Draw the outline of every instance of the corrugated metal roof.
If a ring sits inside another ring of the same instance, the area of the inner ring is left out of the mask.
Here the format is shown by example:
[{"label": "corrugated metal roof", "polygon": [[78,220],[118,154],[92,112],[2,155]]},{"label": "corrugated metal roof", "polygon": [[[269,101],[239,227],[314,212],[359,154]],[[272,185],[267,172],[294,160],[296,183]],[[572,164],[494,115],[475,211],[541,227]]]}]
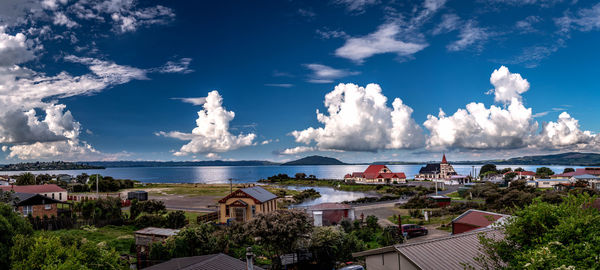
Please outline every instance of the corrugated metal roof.
[{"label": "corrugated metal roof", "polygon": [[155,235],[166,236],[173,236],[177,234],[180,230],[164,228],[148,227],[143,229],[142,229],[135,232],[137,234]]},{"label": "corrugated metal roof", "polygon": [[255,199],[261,202],[264,202],[277,198],[277,196],[263,188],[259,186],[253,186],[255,187],[251,187],[240,189],[244,192]]},{"label": "corrugated metal roof", "polygon": [[[221,253],[217,254],[205,255],[202,256],[186,257],[172,259],[166,262],[149,267],[144,269],[151,270],[246,270],[246,262],[237,259]],[[254,266],[254,269],[263,270],[262,268]]]},{"label": "corrugated metal roof", "polygon": [[478,268],[478,263],[473,259],[483,254],[479,251],[480,245],[478,237],[480,233],[486,234],[487,237],[498,239],[504,237],[500,230],[483,230],[481,231],[464,233],[447,237],[430,240],[411,244],[405,244],[397,245],[396,248],[400,253],[420,269],[431,270],[445,269],[450,270],[454,269],[459,270],[465,269],[465,264]]}]

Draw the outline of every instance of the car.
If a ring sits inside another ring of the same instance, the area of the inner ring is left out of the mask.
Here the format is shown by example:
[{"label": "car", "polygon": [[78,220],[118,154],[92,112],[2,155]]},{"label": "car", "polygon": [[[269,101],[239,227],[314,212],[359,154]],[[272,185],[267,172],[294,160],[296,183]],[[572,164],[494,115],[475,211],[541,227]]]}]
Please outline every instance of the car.
[{"label": "car", "polygon": [[346,266],[342,268],[337,269],[339,270],[364,270],[364,267],[360,265],[348,265],[350,266]]},{"label": "car", "polygon": [[413,224],[403,224],[402,227],[403,231],[406,235],[406,236],[410,238],[411,237],[427,235],[428,234],[428,230],[424,227],[419,225]]}]

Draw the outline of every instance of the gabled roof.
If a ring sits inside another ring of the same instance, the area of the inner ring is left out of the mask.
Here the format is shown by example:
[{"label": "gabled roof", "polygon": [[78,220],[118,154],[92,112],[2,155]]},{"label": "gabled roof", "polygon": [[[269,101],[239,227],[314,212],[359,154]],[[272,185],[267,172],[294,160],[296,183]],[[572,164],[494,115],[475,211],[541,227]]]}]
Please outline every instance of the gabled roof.
[{"label": "gabled roof", "polygon": [[442,162],[440,163],[444,164],[447,164],[447,160],[445,154],[443,154]]},{"label": "gabled roof", "polygon": [[381,170],[385,168],[389,170],[385,165],[369,165],[367,169],[364,172],[365,176],[367,174],[376,174],[380,172]]},{"label": "gabled roof", "polygon": [[41,193],[62,192],[66,192],[66,190],[62,188],[55,184],[46,184],[42,185],[18,185],[4,186],[0,186],[0,187],[3,191],[7,191],[14,190],[15,192],[28,193]]},{"label": "gabled roof", "polygon": [[428,163],[430,164],[426,164],[426,166],[422,167],[419,172],[421,174],[425,174],[440,173],[440,164],[438,163]]},{"label": "gabled roof", "polygon": [[24,193],[16,192],[12,194],[11,193],[11,197],[18,199],[17,203],[15,204],[16,206],[31,205],[54,204],[55,203],[66,203],[61,201],[53,199],[49,197],[34,193]]},{"label": "gabled roof", "polygon": [[535,172],[529,171],[512,171],[504,173],[504,175],[511,173],[515,173],[516,175],[525,176],[535,176],[536,174]]},{"label": "gabled roof", "polygon": [[[237,259],[221,253],[214,254],[190,257],[175,258],[163,263],[158,264],[144,269],[151,270],[223,270],[246,270],[246,262]],[[254,265],[254,269],[261,270],[263,269]]]},{"label": "gabled roof", "polygon": [[146,228],[136,231],[135,230],[135,234],[152,235],[164,236],[167,237],[176,235],[180,230],[174,229],[162,228],[150,227],[146,227]]},{"label": "gabled roof", "polygon": [[254,186],[252,187],[244,188],[236,190],[219,201],[219,203],[223,203],[227,201],[227,199],[231,198],[235,196],[241,192],[248,196],[252,198],[258,203],[263,203],[270,200],[278,198],[277,197],[277,196],[263,188],[259,186]]},{"label": "gabled roof", "polygon": [[578,175],[572,176],[576,179],[597,179],[600,178],[594,175],[588,174],[584,174],[582,175]]},{"label": "gabled roof", "polygon": [[493,224],[500,219],[504,217],[508,217],[508,215],[474,209],[470,209],[465,212],[453,220],[452,219],[452,223],[459,223],[471,225],[479,227],[486,227]]},{"label": "gabled roof", "polygon": [[479,241],[479,234],[485,234],[487,238],[500,239],[504,237],[500,230],[486,229],[482,230],[433,239],[415,243],[403,244],[355,253],[352,253],[353,257],[360,257],[387,253],[395,251],[399,253],[412,263],[417,269],[436,270],[440,269],[451,270],[461,270],[465,269],[465,264],[477,268],[479,265],[474,258],[484,254],[480,250],[481,245]]},{"label": "gabled roof", "polygon": [[406,177],[404,173],[381,173],[375,178],[396,178],[405,179]]}]

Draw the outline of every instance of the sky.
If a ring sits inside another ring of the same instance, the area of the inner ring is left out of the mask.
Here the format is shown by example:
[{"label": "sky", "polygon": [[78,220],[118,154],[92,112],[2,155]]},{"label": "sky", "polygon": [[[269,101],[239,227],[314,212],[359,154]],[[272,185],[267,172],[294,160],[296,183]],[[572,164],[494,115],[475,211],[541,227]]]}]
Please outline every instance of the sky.
[{"label": "sky", "polygon": [[58,0],[2,0],[0,10],[0,162],[42,161],[155,160],[258,160],[287,161],[314,154],[335,157],[347,162],[439,160],[444,152],[450,160],[480,160],[571,151],[600,152],[598,109],[600,66],[600,3],[591,1],[561,0],[506,0],[472,1],[438,0],[210,1]]}]

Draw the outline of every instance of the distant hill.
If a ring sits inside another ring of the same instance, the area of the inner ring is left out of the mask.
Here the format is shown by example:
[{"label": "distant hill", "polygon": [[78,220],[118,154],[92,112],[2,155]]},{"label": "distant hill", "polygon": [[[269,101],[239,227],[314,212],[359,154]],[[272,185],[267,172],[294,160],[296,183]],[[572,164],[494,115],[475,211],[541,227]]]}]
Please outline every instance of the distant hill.
[{"label": "distant hill", "polygon": [[314,155],[315,156],[310,156],[306,157],[293,161],[287,162],[280,165],[346,165],[346,163],[340,161],[340,160],[333,158]]},{"label": "distant hill", "polygon": [[0,167],[0,171],[29,171],[52,170],[73,170],[96,169],[104,169],[103,166],[88,164],[90,163],[79,163],[59,161],[54,161],[50,162],[36,162],[22,163],[2,165]]},{"label": "distant hill", "polygon": [[251,160],[243,161],[229,161],[216,160],[212,161],[102,161],[88,162],[88,164],[93,165],[108,167],[174,167],[197,166],[258,166],[277,165],[281,164],[268,161]]}]

